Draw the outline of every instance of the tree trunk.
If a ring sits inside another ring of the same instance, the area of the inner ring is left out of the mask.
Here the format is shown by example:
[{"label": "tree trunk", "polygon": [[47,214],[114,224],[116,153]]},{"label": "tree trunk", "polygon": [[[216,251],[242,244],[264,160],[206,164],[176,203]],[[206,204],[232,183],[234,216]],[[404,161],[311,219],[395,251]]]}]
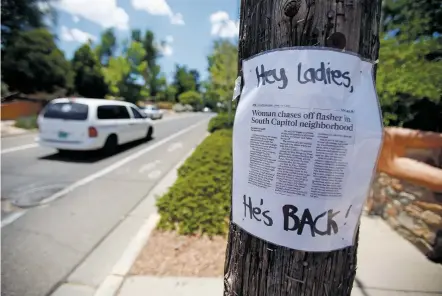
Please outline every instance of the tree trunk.
[{"label": "tree trunk", "polygon": [[[381,6],[381,0],[246,0],[241,0],[239,48],[239,69],[242,60],[263,51],[290,46],[328,46],[355,52],[365,58],[376,60],[378,56],[379,44],[379,26]],[[305,296],[350,296],[356,271],[357,237],[354,246],[337,251],[318,253],[298,251],[274,245],[251,235],[231,222],[228,241],[224,274],[224,295],[235,296],[245,295],[250,296],[300,295]]]}]

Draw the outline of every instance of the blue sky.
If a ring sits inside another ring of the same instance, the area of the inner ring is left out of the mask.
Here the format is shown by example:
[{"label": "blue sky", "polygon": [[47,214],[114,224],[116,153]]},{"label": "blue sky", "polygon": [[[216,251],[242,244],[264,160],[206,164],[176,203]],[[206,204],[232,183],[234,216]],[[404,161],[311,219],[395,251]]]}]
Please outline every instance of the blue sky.
[{"label": "blue sky", "polygon": [[163,71],[170,80],[176,63],[185,64],[200,71],[203,77],[207,77],[207,55],[210,53],[214,38],[229,38],[236,41],[238,34],[239,0],[59,0],[56,4],[58,15],[58,23],[55,29],[57,34],[59,47],[64,51],[67,58],[71,58],[74,52],[82,43],[86,42],[89,38],[97,42],[102,31],[109,27],[113,27],[120,42],[124,39],[129,37],[132,29],[139,29],[143,32],[148,29],[154,32],[157,40],[164,40],[168,44],[160,49],[164,55],[159,61]]}]

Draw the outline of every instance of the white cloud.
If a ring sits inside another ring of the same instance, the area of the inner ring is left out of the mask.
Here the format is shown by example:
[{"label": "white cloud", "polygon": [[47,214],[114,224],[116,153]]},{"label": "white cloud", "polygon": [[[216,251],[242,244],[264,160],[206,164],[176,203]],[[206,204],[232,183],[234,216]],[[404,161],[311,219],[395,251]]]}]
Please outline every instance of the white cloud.
[{"label": "white cloud", "polygon": [[80,20],[78,16],[74,15],[73,16],[72,18],[73,22],[78,23]]},{"label": "white cloud", "polygon": [[169,35],[167,36],[166,36],[163,43],[161,44],[156,44],[157,49],[159,50],[162,55],[167,56],[171,56],[173,53],[173,49],[172,44],[174,41],[174,40],[173,36]]},{"label": "white cloud", "polygon": [[217,11],[210,16],[211,28],[211,35],[216,36],[223,38],[230,38],[238,36],[239,30],[239,21],[235,21],[230,18],[226,11]]},{"label": "white cloud", "polygon": [[90,21],[98,24],[105,28],[111,27],[115,27],[123,30],[128,29],[129,16],[128,15],[123,8],[117,6],[116,0],[101,0],[97,1],[89,0],[62,0],[54,2],[54,6],[64,11],[76,16],[80,16]]},{"label": "white cloud", "polygon": [[173,53],[173,49],[171,45],[166,44],[162,46],[160,46],[160,49],[159,47],[161,53],[165,56],[171,56]]},{"label": "white cloud", "polygon": [[168,16],[170,20],[171,24],[178,25],[184,25],[185,23],[183,17],[181,13],[174,13],[170,7],[165,0],[132,0],[132,5],[135,9],[140,10],[144,10],[153,15]]},{"label": "white cloud", "polygon": [[97,38],[93,35],[89,33],[80,30],[76,28],[74,28],[70,29],[65,26],[61,26],[61,39],[65,41],[72,42],[86,43],[89,39],[93,41],[95,41]]},{"label": "white cloud", "polygon": [[178,25],[184,25],[185,23],[183,17],[181,13],[177,13],[175,14],[170,16],[170,18],[171,24]]},{"label": "white cloud", "polygon": [[165,41],[168,43],[173,43],[174,39],[173,36],[169,35],[165,37]]}]

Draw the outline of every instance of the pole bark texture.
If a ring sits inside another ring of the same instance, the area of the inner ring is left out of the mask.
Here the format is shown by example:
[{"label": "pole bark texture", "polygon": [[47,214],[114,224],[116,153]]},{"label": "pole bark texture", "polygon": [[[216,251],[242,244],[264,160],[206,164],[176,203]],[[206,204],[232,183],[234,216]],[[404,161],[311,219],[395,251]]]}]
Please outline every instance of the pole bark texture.
[{"label": "pole bark texture", "polygon": [[[363,57],[374,61],[378,58],[379,42],[379,25],[381,10],[381,0],[241,0],[239,48],[239,71],[241,75],[241,61],[260,52],[272,49],[291,46],[322,46],[338,48],[357,53]],[[224,296],[280,296],[285,295],[308,296],[350,296],[356,272],[357,258],[357,238],[354,246],[337,251],[317,253],[298,251],[275,245],[252,236],[231,222],[229,232],[224,273]]]}]

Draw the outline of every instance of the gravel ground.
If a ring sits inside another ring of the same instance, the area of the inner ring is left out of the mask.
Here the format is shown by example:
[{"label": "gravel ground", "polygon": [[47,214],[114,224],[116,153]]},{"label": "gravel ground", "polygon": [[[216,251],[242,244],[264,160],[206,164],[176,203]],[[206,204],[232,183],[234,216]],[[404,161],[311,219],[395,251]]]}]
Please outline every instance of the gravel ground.
[{"label": "gravel ground", "polygon": [[174,276],[214,277],[219,277],[223,276],[224,263],[225,257],[225,250],[227,241],[227,237],[214,237],[211,239],[207,237],[189,236],[185,236],[179,235],[173,232],[162,232],[155,230],[150,237],[129,273],[135,275]]}]

